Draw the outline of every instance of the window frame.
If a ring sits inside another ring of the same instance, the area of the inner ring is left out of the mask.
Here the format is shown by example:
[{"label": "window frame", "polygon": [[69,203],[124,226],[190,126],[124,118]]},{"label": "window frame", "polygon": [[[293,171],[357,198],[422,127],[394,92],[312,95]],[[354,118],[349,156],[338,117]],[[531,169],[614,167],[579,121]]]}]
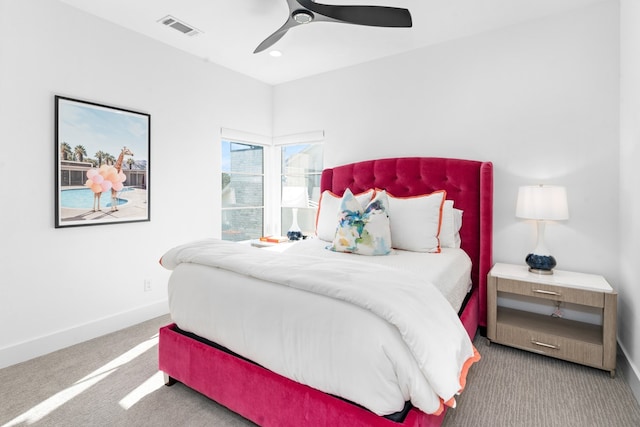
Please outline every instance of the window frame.
[{"label": "window frame", "polygon": [[220,200],[220,228],[221,238],[224,239],[224,220],[224,212],[236,211],[254,209],[262,209],[262,230],[260,235],[264,235],[267,218],[267,207],[268,199],[267,190],[268,186],[266,182],[268,163],[268,153],[271,147],[260,142],[240,140],[239,138],[231,138],[223,136],[220,140],[219,148],[221,155],[221,160],[223,159],[223,155],[222,151],[225,143],[243,145],[251,147],[260,147],[262,152],[262,173],[252,172],[234,172],[230,170],[224,170],[224,167],[221,163],[220,171],[220,175],[221,184],[225,173],[231,175],[251,177],[260,177],[262,182],[262,201],[261,205],[256,205],[237,207],[224,207],[222,200],[223,196],[222,191],[222,184],[219,188],[221,189]]},{"label": "window frame", "polygon": [[[224,172],[222,168],[222,143],[226,142],[259,146],[263,148],[263,231],[263,235],[281,235],[287,231],[281,227],[281,213],[282,205],[281,182],[283,173],[282,166],[282,147],[292,145],[321,144],[323,149],[322,162],[324,166],[324,131],[315,131],[273,138],[261,135],[221,127],[221,132],[218,147],[220,155],[220,172],[219,176],[221,181]],[[219,229],[222,234],[222,212],[233,208],[222,208],[222,193],[219,199],[220,205],[220,222]]]},{"label": "window frame", "polygon": [[[322,141],[291,141],[277,145],[278,177],[278,187],[279,196],[277,206],[277,211],[278,219],[277,224],[280,235],[286,235],[290,225],[284,224],[282,216],[283,209],[290,208],[282,204],[282,190],[285,176],[301,176],[307,178],[316,175],[319,189],[321,173],[322,175],[322,166],[319,171],[311,173],[307,172],[300,175],[285,173],[283,158],[283,148],[295,146],[320,146],[322,150],[322,163],[324,166],[324,142]],[[313,219],[317,214],[318,204],[320,194],[318,194],[318,200],[315,200],[316,206],[310,206],[301,209],[309,210],[313,209]],[[303,233],[307,235],[311,232],[315,232],[315,221],[314,219],[313,230],[305,229],[301,227]],[[308,194],[309,201],[313,200],[313,194]],[[300,211],[297,218],[300,219]]]}]

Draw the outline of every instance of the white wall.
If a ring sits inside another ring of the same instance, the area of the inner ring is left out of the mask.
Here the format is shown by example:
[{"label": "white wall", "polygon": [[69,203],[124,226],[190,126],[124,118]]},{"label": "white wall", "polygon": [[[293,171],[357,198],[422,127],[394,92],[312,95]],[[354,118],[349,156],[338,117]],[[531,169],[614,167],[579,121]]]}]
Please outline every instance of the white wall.
[{"label": "white wall", "polygon": [[640,36],[640,3],[636,0],[622,0],[620,12],[621,20],[621,99],[620,122],[620,256],[619,316],[619,341],[631,363],[630,369],[635,371],[635,381],[630,382],[636,396],[640,396],[640,333],[640,287],[638,281],[640,277],[640,201],[638,195],[638,186],[640,182],[640,101]]},{"label": "white wall", "polygon": [[547,226],[547,243],[558,261],[558,269],[572,269],[603,274],[615,285],[618,281],[618,229],[616,223],[618,208],[618,130],[619,84],[618,13],[617,1],[597,4],[577,11],[427,48],[401,55],[277,86],[274,90],[274,134],[278,135],[319,128],[325,129],[325,164],[329,166],[370,158],[404,156],[436,156],[457,157],[493,161],[495,170],[495,214],[494,257],[496,261],[520,263],[535,244],[535,228],[532,223],[515,219],[515,204],[518,186],[540,182],[567,185],[571,220]]},{"label": "white wall", "polygon": [[[621,157],[619,139],[620,77],[619,6],[617,1],[601,2],[575,11],[345,69],[274,87],[274,135],[280,135],[320,128],[325,130],[325,166],[367,159],[400,156],[432,156],[455,157],[493,161],[495,170],[494,200],[494,262],[523,263],[524,256],[535,246],[535,225],[514,218],[518,185],[548,183],[567,186],[571,219],[547,226],[546,240],[561,269],[603,274],[620,294],[619,338],[633,365],[640,366],[638,263],[640,256],[640,203],[637,198],[640,127],[640,74],[638,27],[638,1],[631,0],[634,12],[625,16],[626,31],[634,34],[634,42],[624,46],[628,89],[634,94],[626,103]],[[622,268],[620,272],[620,240],[622,235]]]},{"label": "white wall", "polygon": [[[157,263],[163,252],[178,243],[204,236],[220,236],[219,139],[221,126],[271,136],[272,87],[194,57],[52,0],[0,0],[0,121],[2,152],[0,156],[0,359],[0,367],[123,327],[167,312],[167,272]],[[58,229],[54,229],[54,98],[57,94],[149,113],[151,117],[151,222]],[[143,293],[143,280],[152,279],[153,291]]]}]

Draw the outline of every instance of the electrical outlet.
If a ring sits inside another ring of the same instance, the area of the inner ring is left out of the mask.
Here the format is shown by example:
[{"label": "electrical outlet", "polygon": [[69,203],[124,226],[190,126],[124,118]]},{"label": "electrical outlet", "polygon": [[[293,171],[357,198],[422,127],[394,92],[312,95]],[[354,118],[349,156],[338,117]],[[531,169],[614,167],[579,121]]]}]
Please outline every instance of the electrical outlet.
[{"label": "electrical outlet", "polygon": [[144,282],[144,292],[148,292],[152,290],[151,279],[145,279]]}]

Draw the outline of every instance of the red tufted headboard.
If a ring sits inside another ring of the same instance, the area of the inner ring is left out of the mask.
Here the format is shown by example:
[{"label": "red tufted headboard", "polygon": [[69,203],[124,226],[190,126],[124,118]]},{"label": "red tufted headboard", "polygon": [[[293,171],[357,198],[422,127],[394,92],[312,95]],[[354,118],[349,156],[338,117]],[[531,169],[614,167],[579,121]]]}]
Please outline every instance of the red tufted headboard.
[{"label": "red tufted headboard", "polygon": [[463,250],[469,255],[473,263],[472,272],[473,287],[479,292],[478,322],[481,327],[486,327],[486,287],[487,275],[492,265],[492,240],[493,176],[492,163],[457,159],[422,157],[406,157],[364,161],[325,169],[321,177],[321,191],[328,190],[341,196],[347,187],[356,193],[373,188],[386,189],[390,194],[401,197],[425,194],[444,189],[447,193],[447,199],[454,200],[454,206],[464,211],[462,228],[460,232]]}]

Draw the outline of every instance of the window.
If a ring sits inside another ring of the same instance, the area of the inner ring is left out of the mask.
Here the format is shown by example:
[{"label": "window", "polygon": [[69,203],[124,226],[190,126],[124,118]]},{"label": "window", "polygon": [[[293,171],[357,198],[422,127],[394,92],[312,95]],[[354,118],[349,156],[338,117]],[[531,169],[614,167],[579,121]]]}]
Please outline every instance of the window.
[{"label": "window", "polygon": [[274,138],[226,128],[221,128],[222,183],[221,200],[221,231],[222,239],[232,241],[244,241],[254,239],[267,235],[286,235],[294,222],[298,224],[303,235],[313,235],[315,230],[315,218],[320,195],[319,191],[321,174],[323,169],[323,147],[324,131],[317,131]]},{"label": "window", "polygon": [[295,229],[297,225],[303,235],[313,235],[315,228],[315,218],[320,195],[320,179],[323,166],[323,145],[319,143],[281,145],[281,234],[286,235],[288,230]]},{"label": "window", "polygon": [[258,238],[263,235],[264,225],[264,146],[222,140],[222,240],[238,241]]}]

